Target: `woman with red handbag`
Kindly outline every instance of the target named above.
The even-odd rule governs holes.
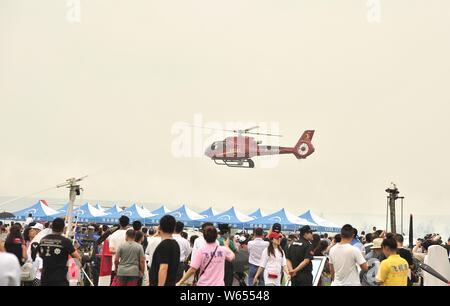
[[[287,266],[286,258],[283,250],[280,245],[282,234],[277,232],[271,232],[269,236],[270,243],[268,247],[262,253],[260,262],[258,270],[254,278],[253,283],[256,284],[259,278],[260,274],[264,271],[264,281],[266,286],[281,286],[281,277],[284,270],[289,280],[289,272]]]

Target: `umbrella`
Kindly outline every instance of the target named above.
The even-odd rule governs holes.
[[[1,212],[0,215],[0,219],[5,219],[14,218],[15,216],[15,215],[9,212]]]

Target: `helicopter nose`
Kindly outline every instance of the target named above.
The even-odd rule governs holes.
[[[211,158],[215,155],[214,154],[210,147],[208,147],[205,151],[204,153],[207,157]]]

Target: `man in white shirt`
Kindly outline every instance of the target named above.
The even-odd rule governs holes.
[[[180,221],[179,220],[176,224],[175,228],[175,232],[172,236],[174,240],[176,240],[179,245],[180,249],[180,262],[178,266],[177,276],[177,280],[175,281],[179,282],[182,278],[184,274],[185,266],[184,261],[185,263],[186,258],[191,254],[191,249],[189,241],[180,235],[184,228],[184,223]]]
[[[28,216],[25,221],[25,225],[29,225],[30,223],[34,221],[31,213],[29,213]]]
[[[154,236],[150,237],[148,240],[148,244],[145,252],[147,264],[148,268],[150,268],[152,263],[153,255],[157,247],[161,241],[161,239],[160,232],[159,227]]]
[[[5,252],[4,248],[2,244],[0,244],[0,286],[20,286],[21,278],[21,270],[19,262],[17,257],[13,254]]]
[[[121,244],[126,242],[126,232],[128,228],[129,224],[129,218],[126,216],[121,216],[119,219],[120,228],[113,233],[108,237],[110,253],[113,254],[112,261],[112,267],[111,280],[113,280],[116,274],[115,259],[115,255],[118,249]]]
[[[254,240],[249,241],[247,246],[249,254],[249,266],[248,281],[248,286],[252,286],[254,277],[258,269],[262,254],[265,248],[268,248],[269,242],[263,240],[263,228],[257,228],[253,231],[255,236]],[[263,273],[261,273],[259,279],[258,286],[265,286],[264,280]]]
[[[352,226],[346,223],[341,230],[341,242],[335,245],[330,249],[329,258],[332,280],[332,286],[361,286],[361,284],[357,267],[358,266],[366,273],[368,270],[368,265],[361,251],[350,244],[353,240],[354,230]]]

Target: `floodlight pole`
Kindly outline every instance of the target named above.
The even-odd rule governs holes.
[[[70,238],[72,236],[73,216],[73,208],[76,198],[77,195],[80,195],[80,190],[83,190],[82,189],[78,183],[82,180],[88,176],[86,176],[77,179],[73,178],[67,179],[65,183],[56,186],[59,188],[62,187],[66,187],[70,189],[69,196],[69,203],[66,215],[67,226],[66,231],[66,236]]]
[[[387,233],[388,229],[388,225],[389,209],[389,197],[387,197],[386,210],[386,217],[385,230]]]
[[[403,226],[403,215],[404,197],[402,196],[403,197],[399,197],[397,198],[401,199],[401,235],[404,235]]]
[[[397,234],[396,227],[396,217],[395,204],[395,200],[399,198],[398,196],[399,192],[395,184],[391,182],[391,187],[387,188],[385,191],[389,194],[388,196],[389,212],[390,218],[391,232],[395,234],[396,232]]]

